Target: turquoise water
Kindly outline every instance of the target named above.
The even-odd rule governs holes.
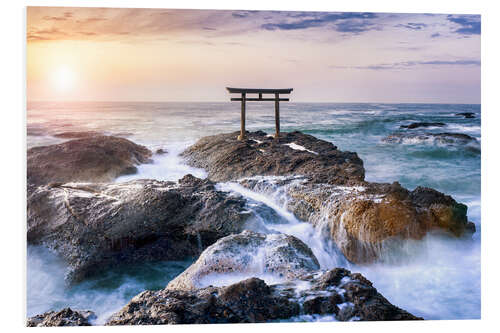
[[[469,207],[469,219],[476,223],[477,231],[471,241],[453,240],[430,236],[415,245],[417,249],[413,261],[395,266],[379,264],[359,267],[346,264],[351,270],[360,271],[370,279],[383,295],[396,305],[427,319],[463,319],[480,318],[480,294],[481,168],[480,143],[481,105],[412,104],[377,104],[281,103],[281,131],[298,130],[332,142],[342,150],[356,151],[364,162],[367,180],[379,182],[399,181],[403,186],[412,189],[419,185],[433,187],[452,196]],[[138,175],[123,177],[117,181],[135,178],[177,179],[189,172],[203,178],[205,172],[184,165],[178,155],[185,147],[206,135],[239,130],[239,103],[107,103],[28,103],[28,147],[63,142],[52,135],[65,131],[94,130],[107,134],[122,135],[151,149],[166,148],[170,153],[155,158],[155,164],[140,166]],[[59,263],[53,255],[37,248],[28,250],[28,315],[62,307],[63,304],[97,311],[102,321],[109,313],[108,302],[118,308],[127,302],[131,296],[145,289],[159,289],[191,262],[158,263],[132,267],[128,270],[112,273],[114,282],[104,288],[98,283],[88,283],[65,292],[64,297],[57,293],[65,288],[61,279],[64,274],[64,263]],[[463,133],[476,138],[477,142],[473,148],[456,143],[444,144],[413,139],[407,140],[402,144],[386,143],[381,139],[395,132],[412,133],[438,133],[442,132]],[[274,112],[272,103],[249,103],[247,107],[247,129],[274,132]],[[399,127],[414,122],[443,122],[447,126],[407,130]],[[48,271],[52,273],[47,288],[37,288],[29,283]],[[462,112],[472,112],[477,117],[470,119],[455,114]],[[100,303],[81,295],[99,295]],[[37,265],[31,262],[46,263]]]

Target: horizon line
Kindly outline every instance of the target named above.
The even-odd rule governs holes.
[[[234,101],[227,100],[209,101],[197,101],[175,100],[157,100],[159,101],[153,100],[150,101],[146,100],[26,100],[26,103],[234,103]],[[437,104],[460,105],[481,105],[481,102],[477,103],[467,103],[445,102],[382,102],[378,101],[368,102],[357,102],[353,101],[349,102],[323,101],[290,101],[287,103],[298,103],[321,104]]]

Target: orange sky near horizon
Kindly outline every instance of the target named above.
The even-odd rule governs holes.
[[[229,86],[295,88],[292,100],[327,102],[417,102],[480,103],[480,33],[477,29],[478,17],[471,15],[456,16],[415,14],[277,12],[95,8],[27,7],[27,96],[29,101],[43,100],[88,101],[227,101],[228,97],[224,87]]]

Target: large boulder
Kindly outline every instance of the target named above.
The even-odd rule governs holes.
[[[65,326],[91,326],[91,321],[96,318],[95,314],[91,311],[81,311],[73,310],[70,308],[65,308],[59,311],[50,311],[43,314],[37,315],[33,317],[28,318],[27,323],[27,327],[49,327],[58,326],[56,327]]]
[[[278,180],[264,178],[259,179],[253,178],[239,181],[242,185],[258,192],[270,195],[276,193],[278,187],[285,193],[286,201],[281,203],[299,218],[313,224],[318,228],[324,228],[349,261],[356,263],[365,263],[387,258],[386,254],[391,254],[404,247],[403,241],[409,239],[420,239],[430,232],[439,231],[455,237],[460,237],[474,231],[474,224],[467,220],[467,206],[456,202],[453,198],[431,188],[419,187],[412,191],[405,189],[399,183],[385,184],[364,182],[357,186],[344,186],[324,184],[313,184],[304,179],[294,177]]]
[[[59,144],[29,148],[27,152],[27,180],[29,186],[53,183],[82,182],[110,182],[120,175],[129,174],[137,172],[137,165],[150,162],[152,152],[144,146],[138,145],[126,139],[112,136],[91,136],[69,141]]]
[[[152,260],[177,260],[190,256],[198,255],[203,249],[212,244],[219,238],[242,231],[247,220],[252,214],[247,209],[245,200],[216,190],[212,182],[187,175],[178,182],[172,182],[149,180],[138,180],[121,183],[100,184],[82,183],[52,184],[39,187],[28,196],[27,220],[28,224],[27,237],[29,244],[44,244],[58,253],[68,262],[70,269],[68,277],[70,281],[78,281],[94,273],[122,263]]]
[[[158,291],[145,291],[136,296],[123,308],[109,319],[105,325],[142,325],[224,323],[269,322],[280,320],[290,320],[304,314],[323,315],[330,315],[341,321],[356,320],[412,320],[421,319],[393,305],[379,293],[365,277],[341,268],[337,268],[329,271],[308,273],[291,281],[268,286],[263,280],[254,277],[223,287],[215,287],[211,286],[196,290],[166,289]]]
[[[220,134],[203,138],[183,152],[182,155],[189,165],[207,170],[209,178],[214,181],[225,181],[260,175],[306,175],[312,181],[317,183],[348,184],[363,180],[364,176],[363,161],[353,152],[344,152],[339,150],[331,143],[300,132],[282,132],[277,140],[261,131],[247,133],[247,139],[241,141],[237,140],[238,133]]]
[[[233,274],[251,276],[261,276],[265,274],[275,275],[278,279],[292,279],[309,272],[319,269],[319,263],[309,247],[300,240],[295,237],[283,234],[262,234],[244,230],[242,233],[225,237],[219,240],[205,250],[194,264],[167,285],[167,289],[195,290],[207,284],[211,275],[216,277],[220,274]]]

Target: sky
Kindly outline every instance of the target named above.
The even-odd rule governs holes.
[[[481,26],[479,15],[329,12],[147,9],[45,7],[27,7],[27,97],[29,101],[229,101],[225,87],[294,88],[290,98],[296,102],[449,103],[480,103],[480,48]]]

